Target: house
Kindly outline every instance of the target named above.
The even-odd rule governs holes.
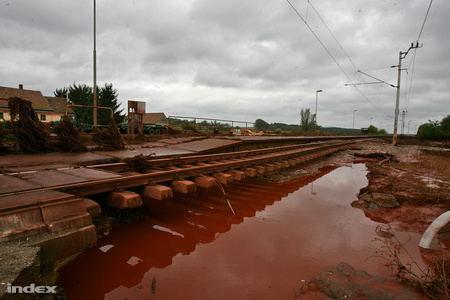
[[[20,98],[31,102],[33,108],[41,121],[45,123],[48,123],[52,121],[59,121],[65,114],[65,109],[67,102],[65,98],[49,97],[44,97],[40,91],[25,90],[20,83],[19,88],[4,87],[0,86],[0,122],[9,121],[11,120],[10,110],[8,104],[8,99],[12,97]],[[74,114],[71,109],[68,114]]]
[[[167,118],[164,113],[145,113],[143,116],[143,124],[152,125],[160,125],[165,126],[169,125],[168,119]]]

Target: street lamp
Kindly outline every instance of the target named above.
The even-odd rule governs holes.
[[[353,115],[353,128],[354,130],[355,118],[355,114],[357,111],[358,110],[354,110]]]
[[[315,130],[317,130],[317,107],[318,93],[323,91],[321,90],[316,90],[316,100],[315,115],[315,122],[316,120],[315,125]]]

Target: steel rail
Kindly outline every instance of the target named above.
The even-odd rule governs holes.
[[[166,158],[156,158],[148,157],[146,164],[152,167],[166,167],[187,164],[206,162],[215,160],[234,159],[240,159],[249,156],[253,156],[289,150],[323,145],[332,141],[327,141],[325,142],[318,142],[274,147],[259,149],[238,151],[226,153],[199,155],[192,155],[174,156]],[[94,168],[112,171],[124,171],[127,167],[127,163],[123,162],[117,163],[103,164],[87,166],[89,168]],[[134,159],[127,159],[130,162]]]
[[[91,181],[71,184],[66,184],[35,189],[2,195],[2,196],[22,194],[39,191],[48,190],[53,190],[83,196],[142,186],[163,182],[198,176],[207,174],[230,171],[230,170],[248,168],[255,166],[292,159],[299,157],[303,157],[305,161],[334,152],[340,151],[350,145],[364,140],[353,140],[338,143],[315,146],[307,148],[296,149],[292,149],[275,153],[268,153],[261,155],[230,160],[218,160],[208,163],[198,163],[199,165],[195,165],[185,166],[169,170],[149,170],[149,173],[112,178]]]

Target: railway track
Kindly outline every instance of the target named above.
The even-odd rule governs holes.
[[[84,250],[96,243],[96,229],[91,219],[101,214],[100,204],[84,196],[105,193],[101,198],[102,203],[119,208],[134,208],[142,205],[142,197],[158,200],[165,200],[171,198],[174,192],[187,194],[200,188],[204,189],[238,180],[282,168],[292,166],[343,150],[352,145],[369,139],[339,140],[219,154],[157,158],[153,156],[136,157],[120,163],[96,165],[80,168],[69,168],[0,174],[0,242],[27,239],[29,245],[41,247],[41,264],[50,263]]]
[[[11,194],[16,194],[48,190],[58,191],[79,196],[85,196],[102,193],[123,190],[136,187],[183,180],[193,180],[198,177],[210,176],[216,178],[221,184],[226,184],[235,179],[240,179],[246,176],[252,177],[259,174],[285,167],[292,166],[345,149],[350,145],[361,142],[368,139],[361,139],[357,140],[333,141],[261,149],[218,154],[166,158],[144,157],[136,157],[125,162],[120,163],[88,166],[87,169],[117,174],[111,178],[104,178],[73,183],[53,185],[17,191]],[[51,175],[53,171],[48,171],[46,175]]]

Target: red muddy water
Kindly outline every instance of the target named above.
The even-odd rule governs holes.
[[[115,227],[108,236],[99,240],[97,246],[89,249],[63,268],[58,285],[66,291],[68,299],[292,299],[303,283],[342,262],[375,275],[390,276],[390,270],[384,266],[385,261],[380,258],[371,258],[382,244],[373,241],[376,237],[375,228],[381,224],[368,219],[361,210],[351,207],[359,190],[367,185],[365,164],[355,164],[347,167],[326,167],[318,174],[282,183],[269,183],[248,179],[224,186],[236,215],[233,216],[223,196],[218,188],[202,191],[200,195],[176,195],[171,201],[147,203],[141,210],[149,216],[140,221]],[[420,257],[418,242],[421,236],[411,233],[396,233],[400,240],[411,239],[406,246],[414,257]]]

